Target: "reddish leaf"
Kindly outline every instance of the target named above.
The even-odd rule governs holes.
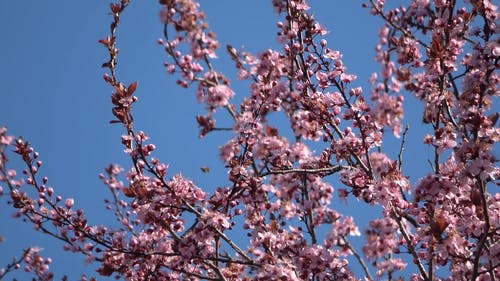
[[[496,113],[489,115],[488,118],[492,123],[492,126],[495,126],[497,121],[498,121],[499,117],[499,113],[497,111]]]
[[[442,215],[435,215],[433,220],[431,220],[430,224],[431,230],[433,234],[436,238],[441,238],[441,236],[444,231],[448,226],[449,224]]]
[[[124,97],[125,96],[122,89],[121,85],[117,85],[114,87],[117,93],[120,97]]]
[[[116,14],[117,13],[119,13],[121,9],[120,6],[120,5],[112,3],[111,2],[110,7],[111,11]]]
[[[108,45],[109,44],[109,40],[107,39],[100,39],[98,42],[104,45]]]
[[[129,188],[123,188],[122,190],[125,196],[131,198],[137,197],[136,196],[137,194],[135,193],[133,189]]]
[[[137,87],[138,82],[136,81],[132,83],[131,83],[128,88],[127,91],[128,95],[132,95],[135,91]]]
[[[278,129],[276,128],[270,127],[272,126],[267,125],[266,128],[266,134],[269,136],[274,136],[274,137],[278,136]]]

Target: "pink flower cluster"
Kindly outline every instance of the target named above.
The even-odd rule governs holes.
[[[231,131],[228,141],[219,148],[220,157],[226,170],[227,183],[213,191],[203,189],[182,174],[168,176],[168,165],[155,157],[156,147],[145,132],[135,129],[132,111],[137,83],[121,83],[116,76],[116,29],[128,0],[111,5],[113,20],[108,38],[100,41],[108,50],[111,59],[104,66],[110,71],[103,79],[115,89],[112,95],[114,122],[123,124],[126,130],[121,142],[132,163],[128,170],[112,163],[100,177],[113,196],[105,202],[120,223],[118,228],[90,224],[73,199],[59,197],[46,178],[38,175],[42,164],[37,153],[27,141],[7,135],[5,127],[0,130],[0,194],[7,194],[18,216],[34,224],[36,229],[65,242],[65,250],[82,253],[88,262],[99,264],[98,274],[131,280],[401,280],[497,280],[500,276],[500,196],[494,186],[499,184],[500,171],[493,150],[500,140],[499,115],[493,104],[499,92],[498,11],[492,1],[415,0],[405,7],[387,8],[384,1],[369,0],[371,13],[383,19],[386,24],[380,29],[375,58],[382,69],[370,77],[371,88],[369,92],[356,84],[357,76],[348,72],[340,52],[329,47],[325,36],[328,32],[314,17],[306,0],[273,0],[272,4],[278,15],[277,31],[280,48],[253,55],[228,45],[226,49],[235,64],[239,79],[250,81],[249,93],[238,106],[232,104],[235,94],[227,77],[216,70],[213,63],[219,44],[197,2],[193,0],[160,0],[164,37],[159,42],[169,56],[165,64],[168,75],[177,75],[179,85],[195,91],[199,102],[206,105],[207,114],[197,116],[201,137],[219,130]],[[413,184],[408,175],[413,163],[403,157],[408,129],[403,130],[405,95],[413,94],[423,105],[422,121],[428,133],[420,137],[431,152],[430,171]],[[352,208],[363,205],[382,212],[361,231],[352,216],[340,214],[334,200],[337,195]],[[43,280],[53,278],[47,269],[51,259],[43,259],[34,248],[23,257],[28,269]],[[399,153],[391,157],[384,146],[387,127],[401,142]],[[8,167],[9,147],[27,164],[21,174]],[[216,111],[227,111],[230,128],[217,128]],[[366,241],[363,247],[350,241],[363,233]],[[283,116],[288,126],[277,126],[273,115]],[[1,279],[11,267],[0,272]]]

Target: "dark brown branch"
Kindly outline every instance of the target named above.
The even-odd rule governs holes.
[[[272,174],[288,174],[290,173],[307,174],[325,173],[328,175],[336,173],[344,169],[349,169],[351,168],[347,166],[335,165],[334,166],[322,168],[313,168],[309,169],[305,168],[301,168],[282,170],[270,170],[267,172],[260,175],[262,176],[266,176]]]
[[[344,244],[340,246],[345,246],[350,249],[356,259],[363,269],[365,273],[365,275],[368,279],[369,280],[373,280],[373,279],[368,268],[368,267],[365,262],[361,256],[347,239],[347,237],[343,235],[342,234],[342,239],[345,244]]]

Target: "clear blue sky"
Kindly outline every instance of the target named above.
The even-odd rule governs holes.
[[[53,0],[49,1],[0,1],[0,26],[2,38],[0,47],[0,125],[7,125],[11,133],[28,139],[40,153],[44,165],[39,174],[49,176],[50,183],[63,197],[76,197],[76,205],[85,209],[91,223],[113,222],[112,214],[104,210],[103,198],[110,194],[97,177],[109,163],[118,163],[128,168],[130,163],[123,153],[119,137],[125,132],[120,125],[111,125],[107,122],[112,119],[110,98],[111,88],[101,79],[105,71],[99,67],[108,57],[105,48],[96,41],[106,36],[111,19],[108,13],[108,1],[96,0],[80,1]],[[120,50],[118,73],[121,80],[126,82],[139,81],[138,100],[134,109],[136,128],[146,131],[158,148],[156,156],[170,165],[170,175],[179,172],[192,179],[201,187],[209,189],[227,184],[226,172],[218,159],[217,147],[226,142],[230,135],[214,134],[199,140],[195,115],[204,113],[203,106],[196,103],[193,90],[187,91],[175,85],[175,81],[164,72],[165,53],[155,42],[161,37],[162,27],[158,15],[160,8],[156,1],[134,1],[123,15],[123,24],[118,31],[118,42]],[[344,61],[350,72],[358,74],[358,85],[366,86],[369,75],[380,68],[373,60],[378,29],[382,23],[361,7],[362,0],[310,1],[317,19],[330,30],[329,46],[344,53]],[[210,1],[206,0],[201,2],[208,15],[208,20],[222,45],[229,43],[236,47],[244,46],[254,53],[270,48],[278,48],[275,38],[277,18],[268,0],[245,1],[223,0]],[[10,218],[11,209],[7,208],[2,197],[0,207],[0,235],[6,237],[6,241],[0,244],[0,268],[9,262],[11,256],[20,254],[22,248],[32,244],[45,248],[44,254],[54,258],[53,268],[57,279],[67,273],[73,281],[83,272],[95,277],[92,268],[83,265],[83,258],[63,252],[61,243],[32,231],[32,226]],[[216,62],[216,67],[234,77],[234,63],[228,62],[223,48],[220,62]],[[428,168],[423,154],[417,149],[417,154],[406,156],[414,161],[420,153],[422,161],[416,162],[415,171]],[[422,139],[414,129],[409,145],[415,147]],[[419,114],[421,107],[417,103],[407,110],[407,114]],[[236,86],[237,96],[247,95],[247,88]],[[204,175],[200,170],[201,166],[211,166],[212,172]]]

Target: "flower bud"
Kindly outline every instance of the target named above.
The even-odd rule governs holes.
[[[68,199],[66,199],[65,205],[68,209],[72,208],[72,207],[74,204],[74,199],[70,198]]]

